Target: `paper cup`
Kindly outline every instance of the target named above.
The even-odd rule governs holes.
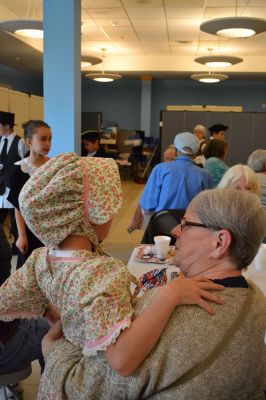
[[[167,257],[170,245],[171,238],[168,236],[155,236],[154,238],[156,254],[159,259],[163,260]]]

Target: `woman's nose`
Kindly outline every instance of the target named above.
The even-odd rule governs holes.
[[[179,237],[180,233],[180,224],[178,224],[178,225],[174,227],[171,231],[171,235],[176,238]]]

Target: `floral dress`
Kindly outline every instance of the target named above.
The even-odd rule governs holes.
[[[111,257],[85,250],[71,251],[48,250],[47,248],[41,248],[34,251],[22,268],[18,271],[0,287],[0,319],[8,321],[17,318],[24,318],[42,315],[48,302],[55,304],[60,311],[64,335],[70,342],[81,347],[85,355],[91,356],[96,354],[98,350],[104,350],[116,340],[122,330],[130,326],[133,313],[134,301],[130,291],[131,281],[137,282],[126,268],[122,262]]]

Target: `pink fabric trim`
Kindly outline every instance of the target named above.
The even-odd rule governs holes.
[[[102,345],[106,342],[109,344],[110,340],[110,338],[115,337],[119,336],[118,335],[116,336],[115,333],[126,327],[128,327],[131,322],[131,318],[127,317],[122,321],[118,322],[110,331],[106,336],[96,341],[87,341],[86,345],[85,343],[85,348],[90,350],[94,348],[97,348]]]
[[[29,312],[27,311],[23,311],[19,312],[9,312],[6,314],[1,314],[0,316],[0,320],[7,321],[11,321],[15,319],[21,319],[25,318],[28,319],[36,317],[41,317],[42,315],[42,313],[38,313],[34,311]]]
[[[51,261],[56,262],[66,261],[67,262],[82,262],[87,260],[87,258],[83,257],[60,257],[52,256],[50,257]]]
[[[89,207],[89,190],[88,175],[87,166],[84,160],[81,160],[83,169],[84,171],[84,192],[82,196],[84,208],[84,218],[85,222],[90,222],[89,219],[88,211]]]

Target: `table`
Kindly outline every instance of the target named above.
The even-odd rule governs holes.
[[[257,255],[254,260],[251,264],[243,274],[247,279],[251,280],[261,289],[266,297],[266,244],[262,244],[259,250]],[[180,270],[176,267],[170,264],[161,264],[138,262],[135,258],[137,251],[138,247],[135,247],[128,262],[127,267],[131,274],[138,278],[144,274],[154,269],[165,268]]]
[[[138,278],[144,274],[152,270],[157,269],[162,269],[166,268],[170,270],[171,271],[175,271],[179,272],[179,268],[171,264],[163,263],[165,264],[152,263],[146,262],[148,263],[137,261],[135,257],[138,250],[138,246],[136,247],[135,247],[128,262],[127,267],[131,274]]]

